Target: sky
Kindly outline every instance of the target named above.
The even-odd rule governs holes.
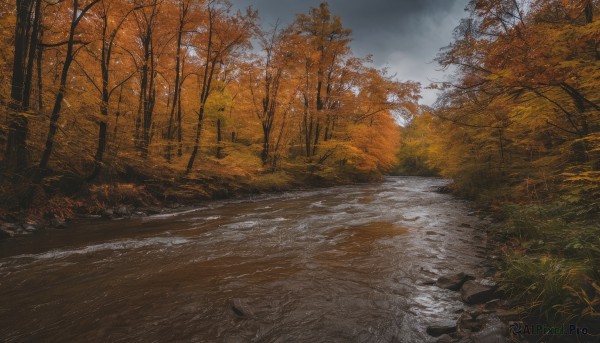
[[[387,67],[390,74],[395,74],[399,81],[418,81],[425,87],[433,81],[444,80],[444,74],[438,65],[433,61],[440,49],[451,42],[453,29],[457,26],[461,18],[466,16],[464,9],[469,0],[328,0],[332,14],[341,16],[344,26],[353,31],[351,47],[355,55],[361,57],[369,54],[373,56],[375,66],[379,68]],[[297,13],[308,13],[309,9],[318,6],[321,0],[231,0],[237,10],[250,6],[258,10],[262,23],[268,28],[275,24],[277,20],[284,24],[292,23]],[[427,105],[432,105],[437,98],[436,91],[423,89],[421,103]]]

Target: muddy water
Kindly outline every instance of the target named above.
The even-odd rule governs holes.
[[[402,177],[388,179],[383,184],[348,186],[211,203],[203,207],[178,213],[135,219],[83,223],[67,230],[47,230],[36,235],[0,243],[0,341],[11,342],[300,342],[425,342],[433,340],[424,332],[427,324],[454,318],[463,306],[457,294],[426,283],[450,271],[478,271],[486,252],[484,239],[478,228],[486,224],[475,216],[468,216],[469,204],[433,190],[446,183],[444,179]],[[242,304],[242,318],[232,310],[232,303]]]

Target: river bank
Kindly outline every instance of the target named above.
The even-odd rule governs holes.
[[[200,205],[210,201],[242,197],[260,194],[267,194],[369,182],[380,182],[384,178],[379,172],[357,173],[350,170],[324,171],[316,167],[306,169],[297,167],[275,172],[238,173],[234,171],[209,173],[205,170],[191,175],[176,177],[175,173],[144,175],[137,171],[128,177],[113,182],[88,183],[76,175],[62,175],[55,177],[54,181],[41,186],[27,186],[17,187],[11,192],[4,192],[0,199],[0,239],[26,235],[48,228],[57,229],[65,229],[70,221],[77,218],[92,219],[113,219],[139,217],[171,212]],[[25,205],[20,205],[24,198],[28,198]]]

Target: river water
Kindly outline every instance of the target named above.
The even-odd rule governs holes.
[[[424,331],[428,324],[455,319],[463,306],[457,293],[429,284],[439,276],[454,271],[482,272],[485,259],[485,236],[480,229],[487,223],[469,213],[469,203],[434,191],[448,181],[436,178],[396,177],[379,184],[355,185],[215,202],[181,212],[133,219],[80,223],[66,230],[47,230],[31,236],[0,242],[0,341],[9,342],[420,342],[434,341]]]

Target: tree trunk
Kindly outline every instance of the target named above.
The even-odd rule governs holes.
[[[174,135],[174,130],[173,128],[176,110],[177,110],[178,128],[178,132],[181,127],[181,123],[180,119],[181,115],[180,110],[181,109],[180,102],[180,93],[181,83],[180,79],[181,71],[181,52],[182,38],[185,21],[185,16],[184,7],[181,7],[179,26],[177,38],[175,76],[173,101],[169,118],[168,131],[167,162],[171,162],[171,154]],[[184,6],[183,2],[180,6]]]
[[[66,87],[70,66],[74,58],[74,51],[73,53],[75,31],[78,24],[88,10],[101,0],[94,0],[83,9],[79,11],[78,0],[74,0],[73,5],[71,26],[70,27],[66,54],[60,78],[60,82],[58,92],[56,96],[53,109],[51,114],[49,131],[47,137],[43,154],[39,164],[38,169],[34,178],[34,183],[38,183],[42,180],[44,171],[47,167],[53,149],[54,139],[58,126],[62,104],[66,91]]]
[[[39,22],[40,0],[17,0],[16,6],[17,10],[13,59],[13,69],[11,85],[11,99],[7,107],[12,111],[8,127],[9,129],[3,164],[8,170],[21,171],[27,166],[28,162],[26,144],[28,133],[28,119],[21,113],[28,110],[31,85],[32,74],[29,70],[34,58],[37,45]]]
[[[221,157],[222,150],[221,143],[222,139],[221,128],[221,123],[222,125],[221,119],[217,119],[217,144],[216,157],[220,159]]]
[[[187,165],[186,170],[186,174],[188,174],[192,170],[195,159],[199,149],[199,146],[203,121],[204,111],[204,106],[202,106],[199,111],[198,116],[198,120],[196,130],[196,134],[194,142],[194,146]]]
[[[209,6],[208,13],[209,19],[207,51],[204,68],[204,73],[202,81],[200,96],[200,104],[198,112],[198,119],[193,149],[188,162],[185,173],[189,174],[193,167],[199,148],[205,108],[206,103],[210,94],[210,89],[213,76],[218,58],[218,56],[212,56],[213,40],[213,21],[214,19],[212,10]]]

